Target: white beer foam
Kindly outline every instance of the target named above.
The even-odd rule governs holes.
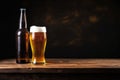
[[[30,27],[30,32],[46,32],[46,27],[44,26],[36,26],[34,25]]]

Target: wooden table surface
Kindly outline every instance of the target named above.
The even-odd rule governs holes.
[[[34,65],[30,63],[26,64],[16,64],[15,59],[8,59],[0,60],[0,73],[106,73],[104,72],[109,73],[107,72],[112,73],[120,73],[120,59],[59,59],[61,58],[55,59],[50,58],[45,60],[47,60],[47,63],[43,65]]]

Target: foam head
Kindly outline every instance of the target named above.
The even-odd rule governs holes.
[[[46,32],[46,27],[44,26],[31,26],[30,28],[30,32]]]

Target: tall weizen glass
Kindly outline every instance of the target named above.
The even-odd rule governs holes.
[[[45,26],[31,26],[30,29],[30,42],[32,53],[32,58],[31,62],[34,64],[45,64],[46,63],[45,56],[46,45],[47,41],[46,28]]]

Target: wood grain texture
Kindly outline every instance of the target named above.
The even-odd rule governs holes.
[[[113,73],[120,73],[120,59],[46,59],[47,61],[47,63],[43,65],[34,65],[30,63],[28,64],[16,64],[15,59],[9,59],[7,60],[0,60],[0,73],[103,73],[107,72],[108,74],[108,72]]]

